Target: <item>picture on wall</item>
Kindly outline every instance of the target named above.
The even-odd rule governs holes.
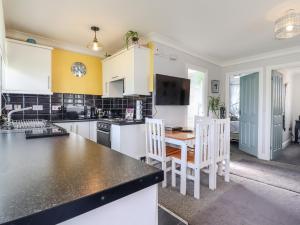
[[[214,93],[219,93],[220,81],[218,80],[212,80],[211,83],[211,92]]]

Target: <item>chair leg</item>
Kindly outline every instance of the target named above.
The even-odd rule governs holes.
[[[216,189],[216,173],[214,164],[211,164],[209,167],[209,189],[214,190]]]
[[[162,187],[165,188],[167,185],[167,164],[166,166],[167,163],[166,162],[162,162],[162,169],[164,172],[164,179],[162,183]]]
[[[225,179],[225,182],[229,182],[230,180],[230,161],[231,160],[227,159],[225,161],[225,177],[224,175]]]
[[[223,161],[222,161],[218,163],[218,174],[219,176],[223,176]]]
[[[175,162],[176,161],[172,160],[172,170],[171,168],[172,175],[172,179],[171,177],[172,181],[171,180],[172,184],[172,187],[175,187],[176,185],[176,175],[175,171],[176,167],[175,169],[176,165],[175,167]]]
[[[148,157],[146,157],[146,163],[150,165],[150,158]]]
[[[197,167],[194,171],[195,175],[194,173],[194,197],[197,199],[201,198],[200,197],[200,171]]]

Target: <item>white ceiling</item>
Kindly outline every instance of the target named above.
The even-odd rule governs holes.
[[[273,30],[273,22],[288,9],[293,8],[300,12],[300,0],[228,0],[224,1],[219,0],[114,0],[4,0],[4,9],[6,28],[40,35],[53,39],[67,42],[84,47],[93,38],[89,28],[92,24],[101,27],[100,39],[105,46],[105,50],[112,53],[123,46],[123,34],[132,29],[146,35],[153,32],[169,38],[182,47],[216,62],[225,62],[266,52],[289,48],[300,45],[300,36],[291,39],[279,41],[274,39]]]

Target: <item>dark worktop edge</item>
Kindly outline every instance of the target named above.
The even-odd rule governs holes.
[[[124,183],[96,193],[91,195],[85,196],[70,202],[65,203],[33,214],[28,216],[17,219],[13,221],[3,223],[0,225],[55,225],[64,221],[68,220],[102,206],[124,197],[151,186],[163,181],[164,177],[163,170],[158,171],[153,173]]]
[[[98,119],[85,119],[71,120],[65,119],[67,120],[52,120],[49,122],[56,123],[61,123],[78,122],[90,122],[94,121],[98,122],[99,121],[111,124],[123,126],[128,125],[132,125],[145,124],[145,121],[143,120],[139,121],[127,122],[121,121],[123,122],[115,121],[108,121],[101,118],[96,118]]]

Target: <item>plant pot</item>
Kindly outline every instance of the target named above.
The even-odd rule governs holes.
[[[213,112],[214,111],[209,110],[209,118],[214,119],[218,119],[217,115]]]
[[[220,107],[220,117],[221,119],[225,119],[226,117],[226,108],[224,107]]]
[[[133,44],[138,44],[139,38],[137,37],[132,37],[132,39],[131,39]]]

